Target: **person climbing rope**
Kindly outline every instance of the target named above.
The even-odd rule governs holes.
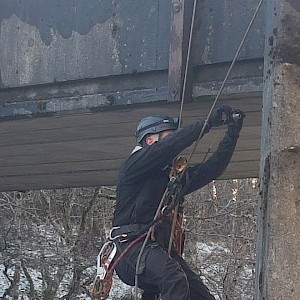
[[[180,153],[198,139],[200,134],[208,133],[210,128],[227,125],[227,130],[216,151],[206,161],[187,167],[180,181],[180,192],[175,197],[180,196],[180,205],[184,201],[183,196],[203,187],[223,174],[229,163],[234,152],[243,123],[245,115],[242,111],[226,106],[222,106],[214,110],[207,121],[201,120],[182,128],[178,128],[178,120],[164,115],[149,116],[142,119],[138,125],[135,136],[139,144],[121,166],[117,186],[116,202],[110,239],[116,244],[118,261],[114,266],[119,278],[125,283],[134,286],[136,273],[138,274],[138,285],[143,291],[142,300],[155,300],[159,294],[162,300],[211,300],[215,299],[198,275],[191,270],[175,246],[178,239],[174,238],[170,252],[168,248],[172,229],[171,212],[165,214],[161,212],[162,217],[157,222],[153,223],[157,209],[166,190],[170,189],[170,170],[175,159]],[[153,225],[154,229],[141,254],[144,237],[141,233],[149,229],[149,224]],[[138,255],[142,255],[137,268]],[[135,238],[136,242],[132,243]]]

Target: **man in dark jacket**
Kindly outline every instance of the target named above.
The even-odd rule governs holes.
[[[229,163],[235,148],[243,122],[244,113],[238,110],[233,110],[227,106],[222,106],[214,111],[206,124],[206,128],[202,130],[206,120],[199,121],[191,125],[178,129],[178,120],[165,116],[150,116],[142,119],[137,128],[136,134],[137,142],[141,145],[136,147],[121,167],[117,187],[117,198],[113,221],[112,237],[121,237],[116,239],[120,254],[126,249],[126,253],[116,266],[117,273],[121,280],[130,285],[134,285],[137,259],[142,247],[143,239],[127,250],[130,241],[125,238],[135,232],[139,232],[152,221],[169,181],[170,168],[175,157],[197,140],[201,132],[207,133],[211,127],[217,127],[226,124],[228,128],[215,153],[206,161],[187,168],[181,180],[182,185],[181,195],[186,195],[206,185],[221,175]],[[173,247],[169,256],[168,248],[171,226],[169,220],[163,220],[163,224],[156,226],[154,236],[147,243],[143,250],[138,272],[138,286],[144,290],[142,300],[153,300],[159,293],[162,300],[211,300],[215,299],[199,277],[191,270],[178,252]],[[239,116],[238,121],[233,118],[233,114]]]

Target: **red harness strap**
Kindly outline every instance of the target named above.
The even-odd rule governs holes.
[[[135,239],[131,242],[118,257],[113,256],[115,257],[108,263],[110,264],[105,263],[105,258],[103,261],[98,259],[97,260],[97,273],[91,292],[92,296],[96,299],[98,299],[103,300],[108,298],[112,285],[112,277],[116,266],[118,262],[122,259],[132,246],[133,246],[137,243],[147,235],[147,232],[146,232]],[[99,263],[100,262],[100,267],[104,267],[105,271],[104,276],[101,272],[102,270],[98,273],[99,267],[98,269]],[[110,241],[106,243],[111,243],[116,247],[115,243],[111,241]],[[100,251],[98,258],[101,257],[100,253],[102,252]],[[109,260],[110,259],[106,260],[108,262]],[[104,245],[101,250],[103,249]]]

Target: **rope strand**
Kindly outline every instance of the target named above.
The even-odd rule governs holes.
[[[216,104],[219,99],[222,92],[230,74],[233,68],[240,53],[241,49],[252,26],[260,8],[264,0],[260,0],[253,15],[247,28],[242,39],[236,52],[229,68],[223,81],[214,101],[208,114],[206,118],[205,122],[201,131],[199,137],[196,142],[195,142],[192,150],[187,160],[187,164],[188,166],[194,153],[197,147],[200,140],[204,134],[204,131],[208,123],[208,121],[214,109]]]
[[[194,22],[196,13],[197,1],[198,0],[194,0],[193,6],[193,10],[191,24],[189,34],[189,38],[187,56],[186,61],[185,68],[182,93],[181,98],[181,104],[180,108],[179,117],[178,127],[180,127],[182,120],[183,106],[185,98],[186,90],[187,75],[189,66],[190,58],[190,54],[191,50],[192,40],[194,28]]]
[[[197,147],[200,140],[204,134],[204,131],[208,123],[208,121],[217,102],[218,101],[226,83],[240,53],[242,47],[245,41],[252,26],[260,8],[264,0],[260,0],[245,32],[228,70],[219,90],[208,114],[201,131],[197,140],[194,144],[192,151],[189,156],[187,160],[187,165],[186,170]],[[197,0],[194,0],[192,20],[190,30],[187,58],[185,69],[181,102],[180,112],[179,117],[179,128],[182,121],[183,106],[184,104],[186,89],[187,74],[189,65],[191,47],[193,30],[194,26],[194,21],[196,12]],[[139,253],[136,266],[135,283],[135,300],[138,300],[138,271],[141,257],[153,229],[153,225],[148,231],[142,247]],[[165,196],[167,192],[168,188],[165,191],[155,215],[154,220],[156,220],[160,212]],[[185,173],[184,170],[180,175],[179,180],[181,180]],[[170,250],[170,243],[169,248]],[[172,237],[172,231],[171,234]]]

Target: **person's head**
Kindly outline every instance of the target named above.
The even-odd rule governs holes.
[[[152,144],[158,141],[172,133],[173,131],[178,129],[178,118],[172,118],[165,115],[153,115],[155,116],[150,116],[143,118],[139,123],[135,135],[137,142],[143,146]]]

